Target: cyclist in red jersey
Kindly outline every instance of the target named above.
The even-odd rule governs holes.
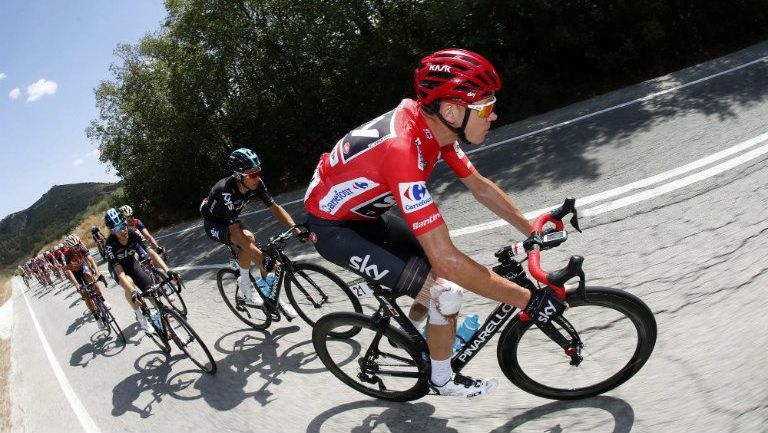
[[[63,252],[66,264],[66,274],[68,278],[73,284],[84,301],[87,307],[96,320],[99,321],[91,301],[84,287],[88,283],[101,279],[106,286],[106,281],[99,271],[96,263],[90,255],[89,251],[76,234],[70,234],[65,238],[64,243],[65,247]],[[104,300],[101,290],[98,284],[94,284],[94,289],[97,295],[100,296],[105,306],[111,310],[111,305]]]
[[[533,228],[508,195],[477,171],[462,150],[460,142],[478,144],[483,142],[492,123],[497,117],[493,110],[496,92],[501,86],[499,76],[489,61],[472,51],[449,49],[436,52],[422,59],[414,74],[417,100],[404,99],[395,110],[378,117],[350,132],[339,141],[332,150],[321,157],[305,196],[309,227],[317,236],[315,247],[324,258],[377,281],[381,285],[415,298],[408,317],[417,325],[428,317],[427,339],[432,360],[430,384],[435,393],[469,398],[490,394],[497,387],[494,379],[473,379],[452,372],[450,362],[456,327],[456,319],[462,300],[463,287],[482,296],[523,308],[531,317],[539,317],[540,312],[551,320],[561,314],[566,306],[548,290],[530,291],[498,275],[473,260],[456,248],[426,184],[439,155],[480,203],[528,237]],[[396,205],[403,219],[386,212]]]

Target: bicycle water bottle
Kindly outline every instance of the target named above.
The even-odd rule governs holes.
[[[476,333],[479,327],[479,315],[471,314],[466,316],[462,322],[457,328],[455,341],[453,347],[454,353],[460,350]]]
[[[266,297],[270,297],[272,293],[275,278],[273,273],[269,273],[265,280],[258,276],[257,286],[262,293]]]
[[[162,328],[159,315],[157,311],[158,310],[152,309],[150,312],[150,319],[157,329],[162,329]]]

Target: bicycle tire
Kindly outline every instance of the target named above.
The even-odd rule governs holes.
[[[217,367],[216,363],[206,345],[199,336],[184,318],[183,316],[176,311],[168,308],[163,315],[163,321],[168,331],[169,337],[187,356],[189,359],[203,371],[209,374],[215,374]],[[193,354],[190,349],[192,342],[197,342],[202,350],[202,354],[197,351]],[[187,339],[178,333],[182,329],[187,335]],[[203,362],[203,355],[208,359],[208,363]],[[180,326],[174,326],[172,322],[176,323]]]
[[[573,400],[591,397],[604,393],[621,385],[639,371],[649,358],[654,348],[657,334],[656,322],[652,312],[645,303],[632,294],[617,289],[602,287],[586,288],[586,301],[579,296],[572,295],[567,298],[570,307],[564,315],[576,330],[584,346],[582,352],[584,358],[578,367],[570,366],[569,357],[563,354],[563,349],[552,341],[531,322],[523,322],[516,315],[502,333],[497,348],[497,356],[500,367],[509,380],[524,391],[540,397],[559,400]],[[608,377],[591,383],[593,379],[586,377],[593,374]],[[530,368],[521,366],[521,359],[531,359]],[[624,361],[611,361],[612,352],[617,353]],[[570,380],[584,382],[576,385],[569,384]],[[583,307],[597,307],[600,311],[596,314],[593,309]],[[559,371],[565,372],[561,377],[555,377]],[[526,335],[530,341],[520,342]]]
[[[325,316],[318,320],[313,328],[312,339],[317,355],[329,371],[340,380],[352,388],[366,395],[384,400],[401,402],[419,399],[429,392],[427,380],[427,367],[420,361],[421,355],[417,345],[403,331],[388,325],[384,328],[378,344],[385,345],[384,350],[397,351],[397,354],[384,352],[367,362],[361,357],[368,353],[371,344],[361,344],[358,340],[366,341],[371,333],[375,334],[379,332],[382,325],[375,325],[370,317],[360,313],[336,312]],[[408,382],[404,390],[381,389],[382,376],[395,380]],[[345,339],[333,337],[333,329],[355,327],[360,330],[355,337]],[[396,365],[378,364],[379,359],[392,359],[392,362],[401,361],[401,367],[408,370],[400,373],[388,369]],[[363,382],[361,367],[365,363],[369,381],[379,379],[379,383]],[[358,345],[359,351],[348,356],[344,354],[345,346],[352,348]],[[333,357],[344,358],[343,362],[337,362]]]
[[[262,330],[268,328],[272,321],[271,315],[265,312],[264,307],[254,307],[246,306],[242,301],[237,299],[237,294],[239,293],[238,278],[238,272],[231,269],[226,268],[220,270],[217,274],[217,285],[221,296],[228,307],[243,323],[256,330]],[[258,315],[255,320],[251,313]],[[260,290],[255,291],[261,296]],[[234,286],[235,290],[232,290]]]
[[[176,281],[171,278],[164,286],[170,287],[176,300],[171,301],[169,293],[168,295],[165,290],[160,290],[159,292],[170,307],[181,315],[185,317],[187,316],[188,310],[185,302],[183,298],[180,294],[180,290],[178,289]],[[160,269],[154,268],[153,272],[155,273],[156,282],[163,281],[167,278],[167,274]]]
[[[318,319],[332,312],[351,312],[362,313],[362,308],[358,299],[343,280],[324,267],[315,264],[303,262],[295,262],[293,266],[293,273],[286,274],[284,286],[288,299],[302,319],[313,328]],[[361,330],[358,328],[351,328],[333,335],[338,338],[348,338],[353,336]],[[298,298],[294,290],[300,292]],[[324,294],[326,299],[322,299]]]
[[[121,328],[117,322],[113,314],[106,308],[102,305],[102,314],[106,313],[108,334],[110,333],[110,329],[114,331],[117,337],[125,344],[127,341],[123,332]]]

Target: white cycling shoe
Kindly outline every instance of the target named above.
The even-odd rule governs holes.
[[[148,334],[152,334],[154,332],[153,328],[149,325],[147,318],[138,310],[138,314],[137,312],[136,317],[138,323],[140,327],[144,332]]]
[[[469,399],[487,396],[494,392],[499,383],[494,379],[474,379],[454,372],[448,382],[441,386],[437,386],[430,381],[430,386],[433,391],[439,395],[450,396],[457,396]]]
[[[263,306],[264,302],[261,296],[255,292],[253,285],[249,281],[248,284],[239,285],[241,293],[245,300],[247,304],[252,306],[259,307]]]
[[[288,303],[284,302],[281,297],[279,300],[279,305],[285,314],[289,319],[294,319],[299,316],[298,315],[296,311],[290,303]]]

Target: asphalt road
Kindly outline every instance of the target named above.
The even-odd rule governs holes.
[[[468,401],[430,396],[414,402],[398,404],[371,399],[346,387],[325,370],[312,349],[310,328],[300,321],[275,323],[264,333],[244,328],[220,300],[215,284],[215,265],[228,262],[227,251],[208,240],[195,221],[160,232],[162,244],[170,248],[171,266],[183,269],[190,322],[212,350],[220,370],[214,377],[202,374],[177,351],[167,358],[140,334],[120,289],[111,286],[106,295],[130,340],[124,348],[103,337],[72,288],[59,284],[53,289],[14,290],[13,363],[13,420],[18,431],[109,431],[412,432],[549,432],[768,431],[768,369],[764,368],[768,334],[765,293],[768,246],[768,135],[768,60],[768,42],[714,61],[494,130],[485,145],[469,155],[477,168],[511,195],[525,213],[558,204],[567,196],[577,196],[584,234],[575,234],[560,248],[544,254],[544,269],[560,268],[570,254],[583,254],[589,284],[620,287],[642,298],[655,313],[660,333],[652,358],[636,376],[617,389],[599,397],[575,402],[555,402],[528,395],[507,382],[497,364],[493,341],[464,371],[469,374],[497,377],[501,383],[495,395],[484,400]],[[437,167],[429,185],[459,248],[483,264],[491,266],[495,249],[524,237],[507,226],[492,223],[498,219],[480,206],[442,164]],[[255,205],[244,221],[263,239],[281,228]],[[67,383],[55,375],[35,327],[25,295]],[[469,294],[462,312],[487,315],[495,304]],[[296,219],[302,219],[301,190],[277,198]],[[328,266],[309,247],[291,243],[290,252]],[[352,274],[335,268],[346,279]]]

